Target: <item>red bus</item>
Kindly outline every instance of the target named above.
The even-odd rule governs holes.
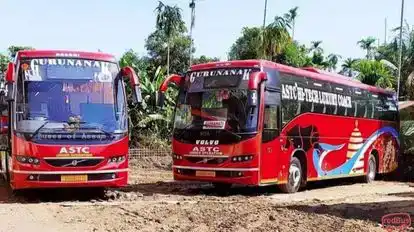
[[[263,60],[246,60],[242,61],[217,62],[195,65],[184,75],[172,75],[161,84],[158,105],[162,106],[164,94],[170,83],[174,83],[179,89],[175,113],[172,147],[173,155],[173,172],[175,180],[191,180],[211,182],[218,188],[229,187],[233,184],[252,185],[279,185],[284,192],[293,193],[305,186],[307,182],[331,178],[361,176],[368,182],[373,181],[377,173],[388,173],[396,169],[399,146],[397,101],[394,93],[358,82],[337,74],[328,73],[312,68],[299,69]]]
[[[16,55],[14,62],[10,62],[5,76],[6,84],[6,93],[2,95],[2,122],[0,171],[13,189],[60,187],[117,187],[126,185],[128,178],[128,133],[127,100],[124,79],[128,77],[133,91],[133,101],[138,104],[141,100],[138,76],[131,67],[120,69],[113,55],[103,53],[51,50],[34,50],[32,51],[19,51]]]

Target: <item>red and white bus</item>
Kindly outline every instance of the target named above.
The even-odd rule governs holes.
[[[246,60],[242,61],[217,62],[195,65],[183,76],[172,75],[160,86],[159,105],[162,106],[164,94],[171,82],[179,87],[179,94],[176,104],[172,146],[173,156],[173,171],[175,180],[191,180],[212,182],[217,187],[228,187],[232,184],[255,185],[279,185],[284,192],[291,193],[296,192],[309,181],[354,176],[363,176],[367,182],[373,181],[377,173],[388,173],[396,169],[399,146],[397,100],[393,92],[367,85],[340,75],[325,72],[312,68],[299,69],[263,60]]]
[[[141,99],[138,76],[131,67],[120,69],[114,57],[110,54],[72,51],[35,50],[31,51],[18,51],[14,62],[9,63],[6,75],[6,94],[2,94],[2,122],[0,171],[13,189],[59,187],[117,187],[126,185],[128,178],[128,138],[127,101],[124,80],[127,76],[132,86],[134,102],[139,103]]]

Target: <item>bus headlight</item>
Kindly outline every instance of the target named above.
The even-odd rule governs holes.
[[[182,160],[183,158],[183,156],[175,154],[173,154],[173,159],[178,160]]]
[[[38,165],[40,164],[40,160],[39,159],[35,157],[25,156],[16,156],[17,161],[21,163],[28,164]]]
[[[114,157],[109,157],[108,160],[108,164],[115,163],[121,163],[126,160],[126,157],[124,156],[112,156]]]
[[[250,161],[255,157],[252,155],[244,155],[242,156],[235,156],[231,158],[231,161],[234,162],[245,162]]]

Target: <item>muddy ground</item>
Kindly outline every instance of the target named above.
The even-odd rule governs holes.
[[[414,214],[414,189],[409,184],[382,180],[369,185],[359,183],[352,179],[337,181],[327,181],[311,185],[304,191],[289,195],[281,193],[276,187],[255,188],[235,187],[226,195],[216,193],[209,184],[173,182],[168,158],[146,159],[133,160],[129,186],[123,189],[99,191],[87,190],[64,190],[28,191],[12,196],[4,184],[0,184],[0,231],[10,232],[15,231],[164,231],[291,231],[385,231],[381,226],[381,216],[390,213],[403,212]]]

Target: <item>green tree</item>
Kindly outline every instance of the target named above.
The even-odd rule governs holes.
[[[413,81],[414,73],[414,28],[411,27],[406,23],[403,29],[402,46],[402,54],[401,77],[400,83],[401,85],[400,94],[405,95],[411,99],[414,98],[414,79]],[[380,60],[388,64],[388,66],[396,73],[393,75],[397,75],[397,67],[399,63],[399,28],[395,28],[393,31],[396,33],[393,39],[390,43],[380,46],[377,50],[376,60]]]
[[[342,71],[341,69],[340,74],[345,75],[349,77],[352,77],[353,75],[353,71],[355,70],[355,66],[359,60],[351,58],[347,58],[342,65]]]
[[[268,60],[272,60],[283,51],[284,47],[292,41],[288,30],[291,26],[290,21],[283,17],[276,16],[273,22],[266,27],[264,33],[260,33],[261,37],[262,35],[261,41],[262,41],[260,50],[262,53],[261,57]]]
[[[212,58],[208,57],[204,55],[203,55],[199,57],[195,59],[194,58],[193,64],[198,64],[212,62],[219,61],[220,59],[216,57]]]
[[[181,10],[179,7],[166,5],[163,2],[159,1],[159,5],[155,9],[157,13],[156,24],[156,28],[164,34],[166,38],[167,45],[167,74],[171,73],[170,72],[170,52],[171,40],[180,33],[182,33],[186,31],[185,25],[182,19]]]
[[[121,67],[132,66],[139,76],[143,101],[141,105],[133,105],[131,101],[128,102],[131,132],[131,146],[138,146],[139,143],[152,144],[159,141],[166,141],[171,131],[171,127],[169,124],[173,110],[173,103],[174,90],[172,89],[168,91],[166,102],[167,106],[165,110],[159,113],[155,105],[157,91],[166,76],[166,70],[161,66],[157,67],[153,74],[145,70],[149,67],[149,63],[146,57],[140,57],[133,50],[129,50],[124,53],[119,62]],[[131,90],[128,84],[127,86],[128,99],[130,99]]]
[[[377,86],[383,88],[395,88],[395,77],[391,73],[389,69],[384,64],[379,61],[373,60],[361,60],[354,66],[355,70],[359,72],[357,78],[363,83],[370,85]]]
[[[9,62],[9,57],[5,56],[7,55],[0,54],[0,75],[6,71],[8,62]]]
[[[148,53],[148,57],[150,65],[149,70],[151,77],[155,72],[156,68],[159,66],[164,66],[165,62],[169,63],[169,67],[170,73],[179,73],[187,70],[188,66],[188,52],[190,48],[191,41],[189,37],[183,34],[179,34],[170,39],[169,46],[165,43],[167,39],[165,34],[161,30],[157,30],[151,34],[150,34],[146,41],[145,46]],[[195,50],[193,47],[193,54]],[[167,75],[168,73],[168,66],[167,68]],[[167,50],[167,45],[169,48]]]
[[[33,50],[35,49],[29,46],[10,46],[8,49],[10,59],[12,59],[13,60],[17,52],[21,50]]]
[[[330,67],[330,63],[325,59],[324,52],[323,48],[321,47],[322,41],[313,41],[311,42],[311,46],[308,51],[312,53],[312,58],[311,58],[313,66],[314,66],[321,69],[326,69]]]
[[[296,41],[286,45],[282,53],[279,54],[274,61],[278,63],[279,63],[295,67],[299,67],[312,66],[312,58],[307,55],[308,51],[306,47],[303,45],[299,45]]]
[[[290,22],[292,30],[292,40],[294,39],[295,31],[295,22],[298,15],[298,14],[297,10],[298,12],[299,7],[295,7],[291,9],[283,16]]]
[[[372,59],[372,50],[374,49],[374,45],[377,39],[373,37],[369,37],[362,39],[356,43],[361,46],[361,48],[367,52],[366,57],[368,59]]]
[[[327,58],[328,59],[327,63],[328,61],[328,67],[329,71],[335,71],[340,58],[343,58],[340,55],[336,54],[329,54]]]
[[[259,53],[259,49],[261,41],[261,37],[260,36],[262,32],[261,28],[255,27],[244,27],[242,30],[242,34],[235,42],[231,47],[229,54],[229,60],[237,60],[256,59],[260,58]]]

